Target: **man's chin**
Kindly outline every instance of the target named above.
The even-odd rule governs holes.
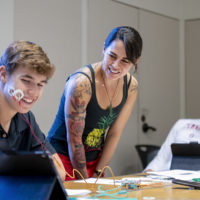
[[[32,107],[24,108],[21,107],[18,112],[22,114],[24,114],[28,112],[29,112]]]

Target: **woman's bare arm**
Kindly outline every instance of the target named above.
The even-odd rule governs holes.
[[[87,170],[86,165],[86,160],[84,146],[82,142],[82,135],[84,130],[85,124],[86,108],[89,101],[91,97],[91,86],[90,82],[87,77],[81,74],[78,74],[73,77],[66,83],[65,96],[65,120],[67,132],[68,149],[70,158],[73,168],[78,170],[84,177],[84,178],[88,178]],[[79,174],[76,173],[76,177],[80,178]]]

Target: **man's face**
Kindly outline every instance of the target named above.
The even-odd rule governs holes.
[[[4,87],[4,93],[11,107],[18,112],[23,113],[25,113],[29,111],[42,94],[44,85],[48,82],[46,76],[39,74],[35,71],[34,71],[27,67],[24,67],[18,66],[14,71],[12,74],[7,76],[7,80]],[[22,98],[17,98],[22,94],[23,94]]]

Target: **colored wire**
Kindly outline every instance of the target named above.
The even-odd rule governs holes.
[[[27,117],[23,114],[20,115],[22,118],[29,126],[32,134],[36,140],[41,146],[42,150],[44,150],[48,151],[44,145],[41,141],[36,135]]]
[[[44,150],[48,152],[52,157],[53,158],[54,158],[59,167],[64,171],[65,175],[66,175],[72,179],[76,178],[75,172],[77,172],[84,181],[86,184],[87,182],[81,173],[81,172],[76,169],[73,169],[72,174],[73,172],[72,176],[70,175],[60,163],[57,159],[56,156],[52,155],[52,153],[50,153],[41,141],[36,135],[27,117],[23,114],[20,115],[22,118],[29,126],[32,134],[36,140],[41,146],[42,150]],[[113,173],[111,168],[109,166],[105,166],[101,171],[101,172],[97,178],[97,179],[94,184],[98,183],[97,182],[104,172],[106,168],[109,169],[109,170],[111,174],[113,179],[114,185],[115,187],[115,178],[114,173]]]
[[[56,157],[56,155],[54,155],[50,152],[49,152],[45,146],[41,141],[36,135],[27,117],[23,114],[21,114],[22,119],[29,125],[30,129],[32,134],[36,140],[41,146],[42,150],[44,150],[55,160],[58,165],[64,172],[67,176],[73,179],[76,178],[75,172],[77,172],[84,181],[86,184],[87,182],[81,173],[81,172],[76,169],[73,169],[73,173],[72,177],[65,169],[64,166],[60,164],[60,163]],[[104,187],[100,185],[98,188],[101,194],[96,195],[95,197],[106,196],[108,196],[112,198],[118,199],[122,199],[122,197],[117,197],[116,195],[126,194],[127,192],[126,190],[122,190],[116,193],[109,194],[108,192],[111,192],[116,190],[119,189],[127,183],[125,183],[120,186],[116,188],[108,190],[102,190],[100,189]],[[98,181],[104,172],[106,168],[109,169],[109,170],[111,174],[113,179],[114,185],[115,187],[115,178],[114,174],[112,170],[109,166],[105,166],[101,171],[101,172],[97,178],[94,184],[97,184]],[[138,187],[134,188],[134,190],[142,189],[143,188],[148,189],[150,188],[156,188],[156,185],[158,188],[158,185],[157,184],[153,184],[153,187],[152,186],[152,185],[149,187],[146,186],[148,185],[142,185],[138,183],[139,184],[134,184]],[[94,198],[93,196],[92,198]]]
[[[115,187],[115,178],[114,174],[112,170],[109,166],[105,166],[101,171],[101,172],[97,178],[96,182],[95,180],[95,185],[104,172],[106,168],[109,169],[109,170],[111,174],[113,179],[114,185]]]
[[[108,196],[115,199],[123,199],[128,197],[128,192],[126,190],[120,190],[120,191],[117,191],[118,190],[121,189],[123,187],[123,184],[117,187],[117,188],[114,188],[114,189],[105,190],[104,187],[101,185],[98,186],[98,190],[101,193],[96,195],[90,198],[97,198],[102,196]],[[124,195],[125,194],[125,196],[122,197],[119,197],[118,195]],[[115,193],[110,193],[110,192],[115,192]],[[116,190],[117,192],[115,192]],[[103,189],[103,190],[102,189]]]

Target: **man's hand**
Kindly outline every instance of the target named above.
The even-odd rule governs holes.
[[[53,162],[57,170],[60,177],[63,182],[65,181],[65,175],[66,177],[65,169],[60,158],[57,153],[56,153],[52,155]]]

